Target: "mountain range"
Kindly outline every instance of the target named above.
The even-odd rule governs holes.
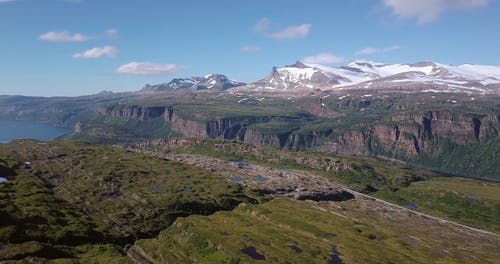
[[[147,85],[140,91],[145,92],[154,92],[194,90],[222,90],[235,89],[239,91],[299,92],[305,92],[318,89],[323,90],[370,89],[392,89],[431,92],[458,92],[486,94],[491,93],[496,93],[500,91],[500,67],[468,64],[454,66],[433,62],[422,62],[410,64],[387,64],[368,61],[355,61],[339,68],[316,64],[307,64],[299,61],[294,64],[279,68],[273,67],[269,75],[260,80],[246,84],[242,82],[231,80],[223,74],[211,74],[201,77],[177,78],[167,83],[152,85]]]

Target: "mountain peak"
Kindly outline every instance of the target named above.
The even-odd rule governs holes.
[[[233,87],[245,85],[245,83],[235,81],[231,80],[222,74],[208,74],[202,77],[196,77],[196,76],[185,78],[176,78],[172,79],[169,83],[163,83],[154,85],[146,84],[141,91],[155,92],[170,91],[198,90],[226,90]]]
[[[284,67],[293,68],[300,68],[298,69],[310,68],[310,67],[300,61],[296,61],[294,64],[288,65]]]

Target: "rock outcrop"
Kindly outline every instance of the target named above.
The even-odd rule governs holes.
[[[455,144],[461,145],[477,143],[497,137],[500,126],[500,117],[493,115],[479,115],[456,113],[445,111],[428,111],[417,113],[401,113],[391,116],[386,124],[377,124],[358,129],[349,130],[341,134],[335,139],[329,141],[318,147],[318,150],[328,152],[348,154],[363,154],[388,155],[406,159],[412,159],[424,153],[429,154],[439,150],[440,144],[446,141]]]

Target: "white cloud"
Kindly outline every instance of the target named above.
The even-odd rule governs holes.
[[[242,46],[240,49],[241,52],[247,52],[245,53],[252,52],[256,52],[261,51],[261,47],[259,46]]]
[[[114,58],[118,55],[118,51],[119,52],[117,48],[113,46],[106,46],[102,47],[98,47],[90,49],[80,53],[75,53],[72,58],[81,59],[95,59],[103,57]]]
[[[383,50],[383,52],[389,52],[393,51],[398,50],[401,48],[399,45],[392,45],[394,46],[385,47]]]
[[[184,68],[180,66],[175,64],[160,64],[148,62],[130,62],[130,63],[120,66],[116,71],[121,74],[134,75],[158,75],[171,74],[179,71]]]
[[[331,53],[319,53],[319,54],[312,56],[305,57],[302,61],[304,63],[313,64],[317,64],[328,65],[340,63],[344,61],[344,58],[341,57]]]
[[[397,50],[401,48],[399,45],[395,45],[386,47],[382,48],[379,48],[367,47],[357,51],[354,54],[358,56],[361,55],[369,55],[377,53],[382,53],[389,52]]]
[[[61,31],[57,32],[53,31],[52,32],[48,32],[39,36],[39,40],[41,40],[51,42],[84,42],[89,40],[91,38],[88,36],[84,35],[80,33],[72,33],[68,31]]]
[[[487,6],[492,0],[417,0],[382,0],[382,3],[387,7],[391,9],[394,14],[400,17],[408,19],[412,18],[416,18],[418,24],[423,24],[435,21],[443,13],[450,10],[467,10]]]
[[[308,35],[311,28],[311,24],[303,24],[301,25],[288,27],[283,30],[273,33],[268,34],[269,37],[275,39],[281,40],[290,39],[299,39],[304,38]]]
[[[270,20],[268,18],[264,17],[265,18],[261,18],[254,26],[254,31],[258,33],[262,33],[267,31],[270,25]]]
[[[377,53],[379,52],[379,49],[374,48],[370,47],[367,47],[365,48],[355,52],[355,55],[367,55]]]
[[[111,39],[114,39],[118,37],[118,31],[116,29],[112,28],[113,29],[108,29],[106,32],[106,36]]]
[[[291,26],[285,28],[279,31],[272,32],[270,29],[271,22],[268,18],[264,17],[259,20],[254,26],[254,31],[257,33],[262,34],[269,38],[281,40],[299,39],[304,38],[308,35],[310,30],[312,26],[311,24],[306,24]]]

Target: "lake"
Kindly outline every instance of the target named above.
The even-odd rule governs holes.
[[[51,126],[51,125],[27,121],[18,121],[0,120],[0,143],[7,143],[13,140],[18,139],[28,139],[47,140],[51,140],[66,133],[70,131],[69,129]]]

